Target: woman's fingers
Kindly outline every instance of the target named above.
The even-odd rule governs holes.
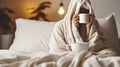
[[[78,17],[78,14],[74,14],[73,17],[74,18]]]
[[[79,19],[78,18],[74,18],[73,21],[73,23],[78,23],[79,21]]]
[[[94,21],[95,20],[95,16],[91,14],[90,15],[90,19],[88,24],[87,25],[88,30],[89,29]]]
[[[92,24],[95,19],[95,16],[91,14],[89,15],[90,17],[90,23]]]
[[[78,21],[79,19],[77,15],[74,15],[72,19],[74,21]],[[73,23],[74,23],[74,22],[73,21]]]
[[[74,14],[72,18],[72,24],[73,22],[78,29],[79,26],[79,19],[80,21],[78,14]],[[95,16],[91,14],[89,15],[90,17],[90,19],[88,24],[87,25],[88,30],[90,28],[92,24],[95,19]]]
[[[72,18],[72,23],[74,23],[76,27],[79,27],[79,18],[77,14],[74,14]]]
[[[90,18],[89,23],[86,25],[87,29],[87,36],[89,36],[90,30],[91,27],[93,22],[94,22],[95,18],[95,16],[91,14],[89,16]]]

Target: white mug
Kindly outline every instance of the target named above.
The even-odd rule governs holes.
[[[89,43],[87,42],[82,42],[80,43],[71,43],[70,47],[71,45],[71,50],[76,53],[78,53],[84,50],[88,50],[88,47]]]
[[[89,21],[89,14],[84,13],[80,13],[79,16],[79,23],[88,23]]]

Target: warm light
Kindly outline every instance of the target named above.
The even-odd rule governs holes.
[[[30,13],[34,11],[35,7],[33,6],[27,8],[28,13]]]
[[[61,3],[58,11],[59,14],[62,15],[65,13],[65,9],[64,8],[63,3]]]

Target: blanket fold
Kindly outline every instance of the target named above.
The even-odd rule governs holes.
[[[67,53],[64,55],[51,54],[47,53],[43,53],[39,52],[30,54],[29,53],[25,53],[16,51],[17,52],[13,51],[8,51],[10,50],[2,51],[0,49],[0,57],[3,57],[1,58],[0,59],[0,67],[92,67],[90,66],[95,67],[109,67],[111,66],[116,67],[120,67],[120,57],[116,56],[112,57],[107,57],[105,58],[99,57],[93,54],[93,52],[89,51],[83,51],[79,53],[76,53],[76,54],[72,52]],[[11,56],[15,55],[14,56],[14,57]],[[3,56],[4,54],[4,58]]]

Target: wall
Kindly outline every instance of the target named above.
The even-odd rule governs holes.
[[[57,12],[59,6],[60,0],[0,0],[0,7],[6,6],[11,8],[11,9],[15,10],[16,14],[15,12],[14,18],[22,17],[25,18],[29,18],[29,15],[27,11],[26,10],[26,9],[31,7],[34,6],[38,6],[38,4],[45,1],[49,1],[52,2],[51,8],[46,9],[45,12],[49,11],[48,15],[50,19],[54,20],[58,20],[62,18],[64,16],[59,16],[59,18]],[[117,22],[117,26],[118,26],[120,25],[119,21],[120,23],[120,6],[119,8],[120,4],[120,0],[91,0],[91,2],[93,6],[95,13],[98,18],[104,17],[113,12],[115,12]],[[66,10],[67,8],[68,3],[69,5],[69,0],[63,0],[63,2],[65,6]],[[55,16],[56,16],[58,17],[54,17]],[[120,28],[119,31],[120,33]]]
[[[120,34],[120,0],[91,0],[92,5],[95,12],[97,18],[100,18],[108,16],[110,13],[114,12],[116,16],[116,20],[118,29],[118,33]],[[0,0],[0,7],[2,7],[6,6],[12,9],[16,12],[15,14],[11,15],[13,19],[14,18],[22,17],[25,18],[29,18],[28,14],[29,15],[26,10],[27,10],[27,8],[31,7],[32,5],[37,6],[38,6],[38,4],[44,1],[47,1],[47,0]],[[53,20],[58,20],[64,17],[62,16],[58,16],[57,11],[59,6],[60,0],[48,0],[49,1],[51,1],[53,5],[50,7],[52,7],[50,11],[50,9],[45,10],[46,14],[48,10],[49,13],[48,14],[50,19]],[[67,10],[68,3],[69,5],[69,0],[63,0],[63,2]],[[119,36],[120,38],[120,35]]]
[[[50,8],[46,8],[46,9],[42,11],[46,13],[44,14],[47,14],[47,18],[51,21],[57,21],[63,18],[65,16],[63,15],[59,15],[57,12],[61,1],[59,0],[0,0],[0,8],[5,7],[9,8],[15,12],[14,14],[9,14],[9,15],[13,21],[17,18],[29,18],[35,15],[31,15],[30,12],[32,12],[32,10],[37,8],[39,5],[40,4],[46,1],[48,1],[52,3],[50,6]],[[12,35],[10,34],[1,34],[1,30],[0,33],[0,48],[8,48],[10,43],[9,44],[10,40],[9,35]],[[66,11],[67,9],[67,7],[69,3],[69,0],[63,0],[63,4],[64,4]],[[15,22],[13,22],[12,25],[12,31],[15,31]]]
[[[99,18],[106,17],[107,16],[111,13],[114,12],[115,14],[117,25],[119,35],[120,33],[120,0],[91,0],[91,2],[93,6],[95,13],[98,19]],[[120,38],[120,35],[119,36]]]
[[[5,6],[6,7],[7,7],[15,11],[15,14],[11,14],[10,17],[11,15],[13,19],[21,17],[24,18],[29,18],[35,15],[29,13],[33,11],[32,10],[37,8],[39,5],[40,4],[43,2],[48,1],[52,3],[50,6],[50,8],[46,8],[43,12],[45,12],[47,14],[47,18],[49,18],[51,22],[52,21],[56,21],[62,18],[63,18],[64,15],[60,15],[57,13],[59,6],[59,5],[61,1],[62,0],[0,0],[0,8]],[[67,9],[67,5],[68,7],[69,0],[63,0],[63,4],[64,4],[66,11]]]

